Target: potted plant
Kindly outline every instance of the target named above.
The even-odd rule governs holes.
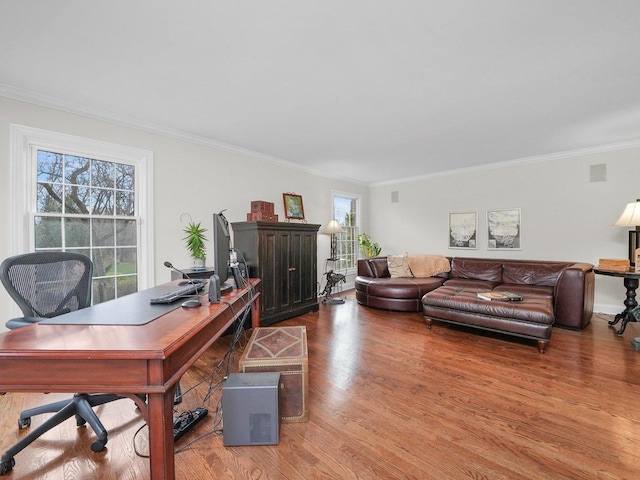
[[[207,240],[204,234],[207,230],[201,226],[201,223],[196,223],[191,220],[183,231],[188,235],[183,238],[192,257],[194,262],[194,270],[205,269],[206,254],[205,243]]]
[[[367,233],[362,233],[357,236],[357,240],[360,247],[360,252],[368,258],[374,257],[380,254],[381,250],[381,246],[377,243],[372,241]]]

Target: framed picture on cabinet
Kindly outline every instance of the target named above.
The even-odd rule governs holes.
[[[509,209],[491,210],[487,211],[487,237],[488,241],[487,248],[490,250],[521,250],[521,208],[511,208]]]
[[[477,212],[455,212],[449,213],[449,248],[454,249],[477,249]]]
[[[303,196],[292,193],[283,193],[283,197],[285,216],[288,219],[304,220],[305,218],[302,197]]]

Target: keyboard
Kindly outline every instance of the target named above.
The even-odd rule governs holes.
[[[167,293],[157,297],[154,297],[149,300],[150,304],[163,304],[172,303],[187,296],[195,294],[199,291],[205,287],[205,283],[194,282],[177,288]]]

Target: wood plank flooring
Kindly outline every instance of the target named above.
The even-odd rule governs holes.
[[[310,372],[310,419],[307,423],[283,424],[278,446],[223,447],[215,412],[220,390],[214,387],[219,378],[206,379],[224,357],[231,336],[221,338],[182,379],[183,390],[207,380],[186,394],[177,411],[199,406],[211,389],[208,417],[176,443],[176,474],[179,479],[553,479],[640,479],[640,352],[629,344],[640,332],[639,324],[630,324],[621,338],[606,324],[611,317],[597,314],[584,332],[555,329],[545,354],[538,353],[535,343],[434,323],[432,331],[427,329],[420,314],[394,313],[357,306],[352,292],[347,292],[345,305],[321,306],[319,312],[286,321],[277,325],[307,325]],[[131,401],[122,400],[97,409],[110,434],[107,449],[97,454],[89,451],[93,433],[71,421],[54,430],[16,456],[16,466],[6,479],[109,479],[128,480],[149,478],[148,459],[137,455],[146,451],[147,433],[144,424]],[[15,426],[20,409],[65,397],[61,395],[8,394],[0,398],[1,453],[20,435]],[[246,339],[237,348],[231,363],[234,372]],[[32,426],[42,421],[34,417]]]

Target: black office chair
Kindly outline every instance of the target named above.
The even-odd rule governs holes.
[[[9,329],[20,328],[50,318],[90,306],[93,265],[89,258],[80,254],[68,252],[36,252],[11,257],[0,263],[0,278],[7,291],[20,307],[24,316],[10,320],[6,324]],[[77,426],[82,426],[88,422],[97,435],[97,439],[91,444],[91,450],[97,452],[102,451],[107,442],[107,432],[92,408],[124,397],[113,394],[90,394],[77,393],[70,399],[22,411],[17,425],[22,430],[30,425],[32,416],[44,413],[55,413],[4,453],[0,462],[0,475],[9,472],[15,464],[14,456],[42,435],[69,418],[76,416]]]

